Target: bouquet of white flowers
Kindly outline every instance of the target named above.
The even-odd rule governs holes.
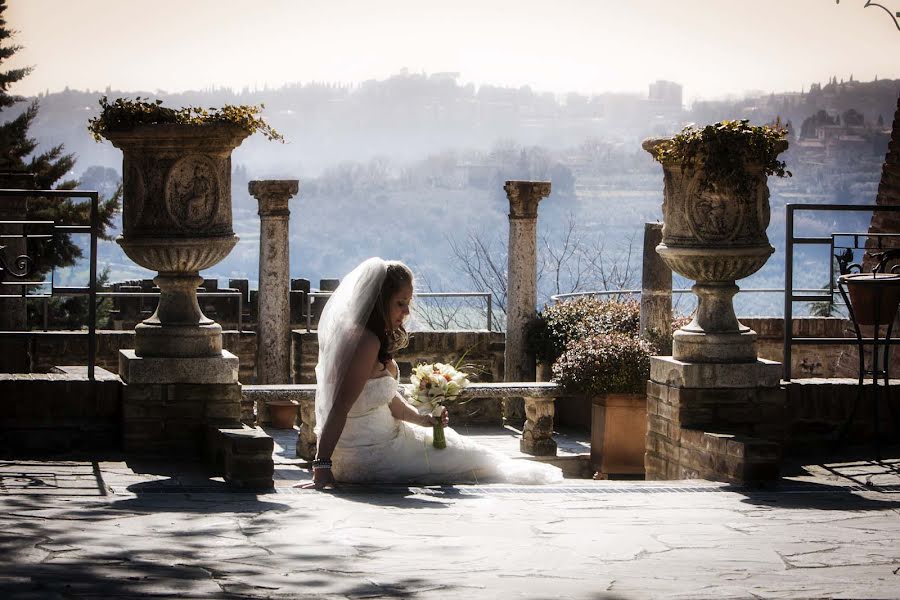
[[[435,448],[445,448],[446,444],[441,419],[445,403],[452,402],[469,383],[467,374],[459,371],[453,366],[441,363],[420,364],[414,370],[410,378],[412,384],[411,401],[420,414],[430,414],[438,419],[434,427],[434,439],[433,444]]]

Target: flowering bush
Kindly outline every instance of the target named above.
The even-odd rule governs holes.
[[[571,342],[552,367],[554,380],[571,392],[589,395],[599,395],[605,393],[639,393],[644,391],[649,374],[650,358],[656,351],[651,343],[634,335],[613,332],[593,336]]]
[[[638,336],[640,325],[640,304],[633,300],[617,301],[585,296],[572,300],[560,302],[549,305],[530,323],[526,332],[526,349],[539,360],[552,363],[563,353],[571,342],[600,334],[615,332]]]

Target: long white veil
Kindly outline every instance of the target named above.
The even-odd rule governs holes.
[[[348,368],[365,331],[365,325],[378,298],[387,272],[387,262],[374,256],[360,264],[344,278],[328,300],[319,321],[318,330],[319,358],[315,370],[317,383],[315,404],[316,424],[314,429],[316,436],[320,435]]]

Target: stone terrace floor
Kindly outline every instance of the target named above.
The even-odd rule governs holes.
[[[0,598],[439,598],[718,598],[781,597],[900,598],[900,446],[887,449],[888,460],[873,462],[870,448],[847,449],[840,455],[788,465],[783,481],[767,489],[742,488],[705,481],[658,482],[569,480],[553,487],[521,487],[498,484],[436,487],[346,486],[329,493],[297,489],[292,485],[308,478],[289,449],[290,433],[276,452],[277,486],[271,494],[228,493],[221,481],[207,479],[198,465],[104,457],[64,457],[39,460],[0,460]],[[491,435],[501,440],[508,432],[473,432],[489,444]]]

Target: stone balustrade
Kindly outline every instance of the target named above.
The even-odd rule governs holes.
[[[562,397],[562,389],[556,383],[526,382],[510,382],[506,383],[473,383],[461,392],[460,399],[502,399],[514,397],[524,397],[526,420],[519,448],[523,453],[539,456],[556,456],[558,446],[553,438],[553,424],[556,399]],[[314,457],[316,447],[314,403],[316,384],[295,384],[291,385],[247,385],[242,388],[244,403],[255,403],[258,408],[273,400],[296,400],[299,404],[301,426],[297,444],[297,455],[308,460]]]

